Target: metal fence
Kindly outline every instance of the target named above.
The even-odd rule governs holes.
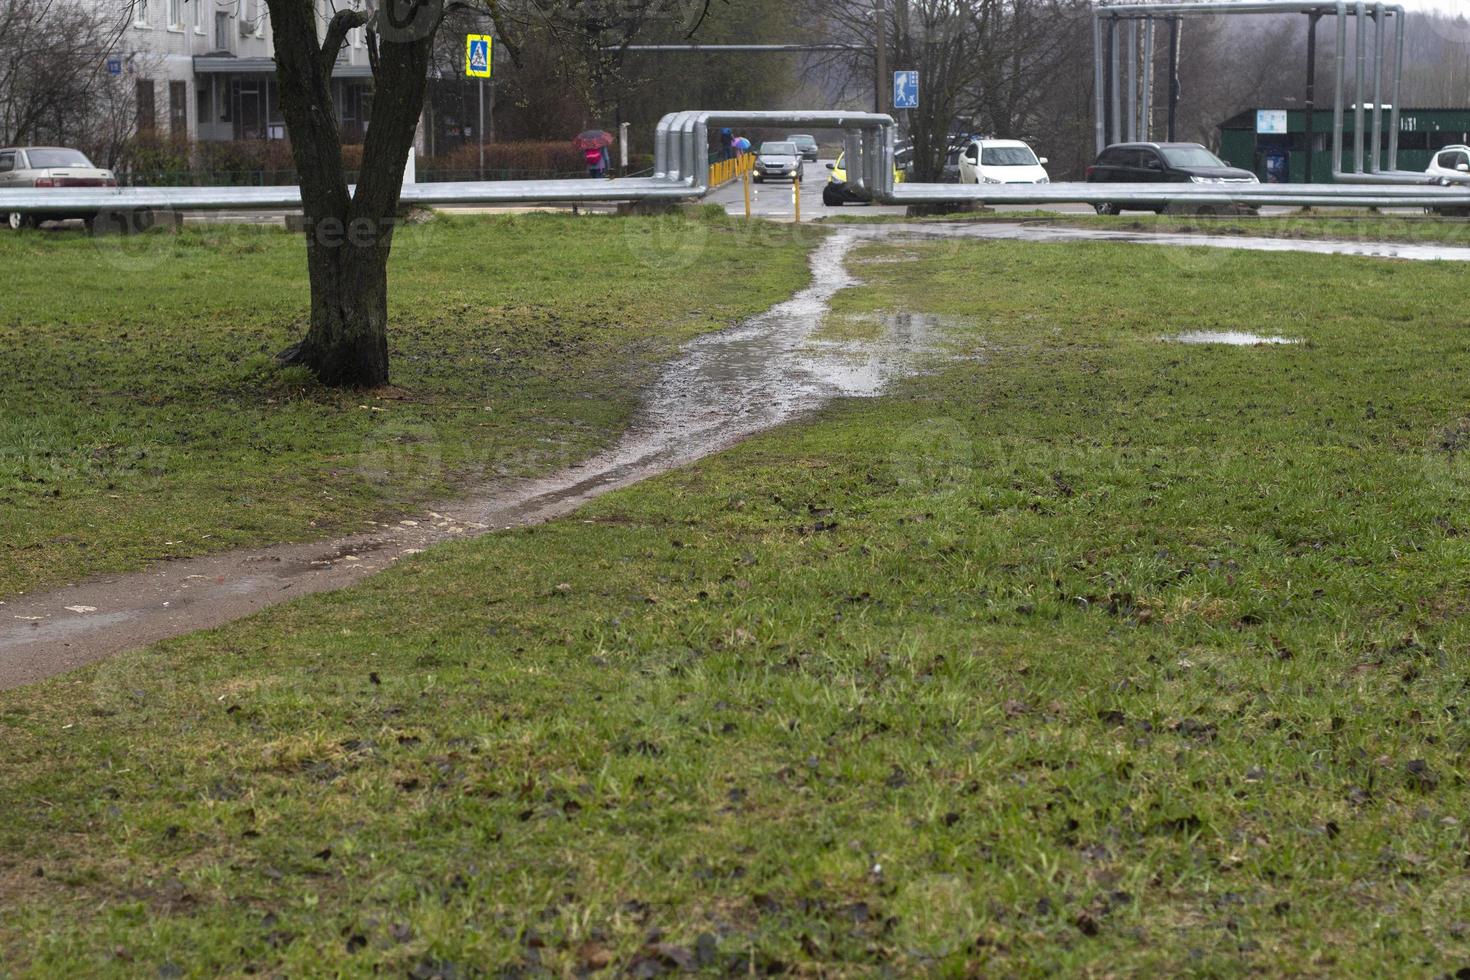
[[[1170,183],[1059,183],[1039,185],[900,183],[895,177],[897,127],[892,117],[882,114],[825,111],[715,112],[691,111],[667,115],[656,127],[654,173],[648,177],[445,181],[405,184],[400,198],[405,205],[643,202],[694,201],[707,196],[725,172],[710,160],[710,130],[722,126],[808,127],[843,130],[847,184],[852,193],[876,202],[909,205],[967,202],[990,204],[1117,204],[1148,209],[1258,207],[1264,205],[1470,209],[1470,185],[1337,183],[1328,185],[1198,184]],[[27,189],[0,189],[0,212],[45,213],[119,212],[144,209],[195,210],[300,208],[300,193],[296,186],[158,187]]]

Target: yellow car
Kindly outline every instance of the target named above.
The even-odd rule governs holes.
[[[865,203],[870,199],[859,194],[848,187],[845,166],[845,153],[841,153],[833,164],[829,164],[828,168],[831,172],[829,179],[823,190],[823,202],[826,206],[835,207],[848,203],[860,202]],[[895,183],[903,183],[905,179],[906,167],[900,163],[895,164],[894,175]],[[904,151],[900,150],[899,157],[903,156]]]

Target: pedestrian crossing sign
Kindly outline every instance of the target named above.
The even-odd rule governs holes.
[[[490,78],[492,73],[492,38],[487,35],[466,35],[466,73],[467,77]]]

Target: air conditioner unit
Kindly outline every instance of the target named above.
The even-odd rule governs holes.
[[[241,18],[237,20],[238,25],[239,35],[243,37],[253,36],[255,28],[253,22],[245,18]]]

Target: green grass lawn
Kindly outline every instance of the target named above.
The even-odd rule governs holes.
[[[302,239],[278,229],[218,225],[128,239],[52,233],[0,234],[0,264],[7,272],[0,298],[0,597],[164,559],[247,545],[322,537],[439,495],[475,478],[539,472],[582,458],[620,433],[636,400],[635,384],[689,336],[730,324],[785,297],[805,281],[810,232],[751,230],[725,219],[528,215],[502,218],[448,218],[400,229],[395,241],[390,296],[393,390],[373,393],[324,391],[301,369],[278,369],[273,356],[304,332],[308,304]]]
[[[551,525],[435,548],[347,591],[304,601],[1,696],[0,971],[24,975],[480,975],[598,972],[648,977],[663,968],[824,974],[1446,976],[1470,966],[1470,793],[1467,789],[1470,502],[1463,451],[1470,443],[1470,327],[1463,266],[1271,254],[1194,268],[1145,247],[979,243],[865,248],[853,266],[868,284],[838,296],[838,320],[898,310],[945,314],[961,360],[900,385],[885,399],[848,402],[698,465],[605,498]],[[1226,328],[1301,339],[1278,347],[1183,346],[1158,339],[1179,330]]]

